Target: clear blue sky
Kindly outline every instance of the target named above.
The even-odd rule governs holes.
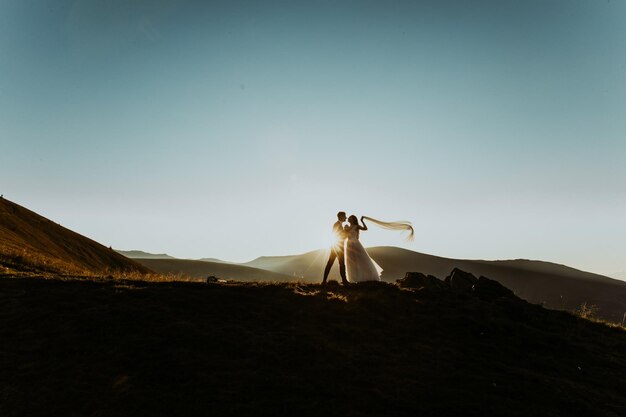
[[[0,193],[104,244],[118,248],[165,252],[181,257],[215,257],[242,262],[260,255],[296,254],[323,246],[337,210],[392,220],[413,220],[417,239],[409,245],[393,232],[371,231],[361,237],[366,245],[395,245],[447,257],[495,259],[510,258],[544,259],[602,273],[626,269],[626,1],[405,1],[355,2],[114,0],[46,1],[3,0],[0,4]]]

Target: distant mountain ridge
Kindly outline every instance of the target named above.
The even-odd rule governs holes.
[[[140,250],[122,250],[116,249],[116,253],[117,252],[126,257],[132,259],[162,259],[193,260],[191,259],[187,259],[179,258],[166,254],[167,253],[158,254],[147,252]],[[230,262],[215,258],[201,258],[196,261],[210,262],[221,263],[226,263],[230,264],[233,262]]]
[[[52,273],[78,275],[87,274],[108,274],[117,272],[132,273],[150,273],[149,269],[94,241],[62,226],[28,209],[6,199],[0,197],[0,273]]]
[[[164,253],[162,254],[154,254],[139,250],[131,250],[127,251],[116,249],[116,253],[117,252],[124,256],[128,258],[135,259],[139,258],[142,259],[176,259],[176,258]]]

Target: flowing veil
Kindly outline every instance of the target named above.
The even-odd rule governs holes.
[[[407,237],[407,241],[414,241],[414,230],[411,223],[407,221],[386,222],[375,219],[367,216],[363,216],[363,218],[373,223],[382,228],[390,230],[409,231],[409,235]]]

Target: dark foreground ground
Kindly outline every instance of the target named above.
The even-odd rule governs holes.
[[[515,300],[504,299],[488,302],[470,296],[430,290],[404,290],[392,285],[375,283],[344,288],[332,284],[325,290],[315,285],[267,285],[74,281],[0,278],[0,416],[124,416],[261,415],[312,416],[337,415],[475,416],[494,415],[527,416],[626,416],[626,332]]]

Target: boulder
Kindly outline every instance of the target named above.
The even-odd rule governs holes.
[[[475,286],[474,290],[474,294],[481,299],[487,301],[492,301],[500,298],[515,299],[517,298],[513,292],[498,282],[494,280],[481,276]]]
[[[434,276],[430,275],[426,275],[422,273],[418,272],[407,272],[404,278],[397,280],[397,284],[401,287],[406,288],[420,288],[439,289],[443,289],[447,287],[446,283]]]
[[[452,291],[458,293],[473,293],[475,286],[478,282],[478,279],[472,274],[461,270],[455,267],[448,277],[445,278],[445,281],[449,286]]]

